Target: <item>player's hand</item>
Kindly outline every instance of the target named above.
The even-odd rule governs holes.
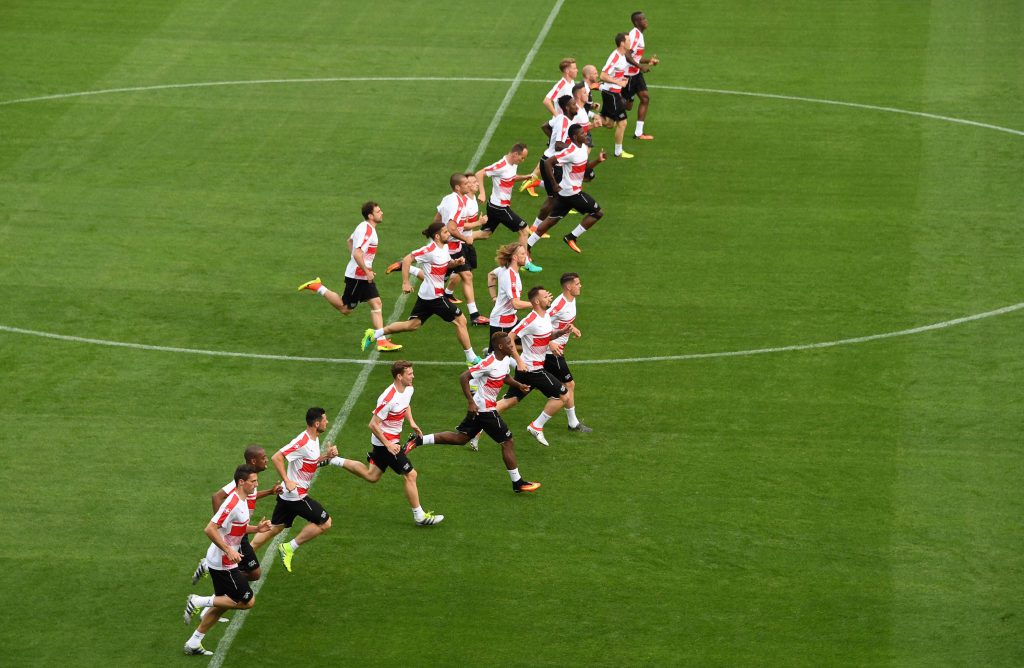
[[[656,54],[652,56],[650,60],[650,66],[654,66],[660,63],[660,61],[657,56]]]
[[[598,157],[598,163],[603,162],[607,160],[607,155],[605,150],[601,148],[601,150]]]
[[[285,488],[286,486],[287,491],[292,492],[297,488],[297,482],[287,479],[284,482]]]
[[[241,555],[235,550],[229,546],[225,554],[230,562],[238,564],[241,560]]]
[[[375,277],[375,273],[372,269],[369,269],[365,271],[366,276],[366,280],[371,283],[374,282]]]
[[[279,482],[273,486],[272,491],[273,495],[278,495],[283,491],[283,487],[281,483]]]
[[[532,388],[530,387],[532,386],[520,384],[519,388],[518,388],[521,392],[525,394],[530,392]]]
[[[338,449],[336,445],[330,443],[330,445],[323,455],[327,456],[328,458],[332,458],[338,456]]]
[[[272,526],[269,519],[264,518],[257,524],[257,533],[264,533],[270,531]]]
[[[581,338],[582,334],[579,329],[574,326],[571,326],[570,329],[571,333],[577,338]]]
[[[517,370],[519,371],[526,372],[527,370],[527,366],[525,362],[521,358],[517,363]]]
[[[485,195],[482,190],[478,195],[478,198],[477,198],[480,203],[485,203],[486,199]]]
[[[408,282],[403,282],[402,287],[403,292],[407,294],[412,292],[412,287],[410,283]]]
[[[560,356],[564,355],[564,347],[560,344],[553,342],[549,344],[549,348],[555,355]]]
[[[464,257],[461,257],[454,260],[454,266],[460,266],[464,265],[466,261]]]
[[[476,404],[472,399],[468,401],[467,411],[472,414],[476,414],[479,412],[479,408]]]
[[[400,444],[396,441],[386,441],[386,449],[393,455],[398,455],[401,450]]]

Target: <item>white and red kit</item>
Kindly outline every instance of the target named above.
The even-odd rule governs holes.
[[[569,301],[563,293],[557,297],[547,311],[547,314],[551,321],[551,325],[554,330],[568,329],[575,322],[576,316],[576,308],[575,299]],[[569,332],[567,332],[553,341],[564,347],[568,343],[569,337]]]
[[[375,408],[372,412],[382,421],[381,428],[386,438],[393,443],[399,441],[414,390],[411,386],[406,387],[404,391],[399,392],[393,383],[378,398]],[[371,431],[371,443],[376,446],[386,446],[385,442],[381,443],[376,434]]]
[[[460,230],[469,224],[473,224],[478,222],[480,218],[478,202],[475,197],[468,196],[463,212],[462,225],[460,225]]]
[[[584,132],[591,132],[591,121],[589,112],[587,111],[585,107],[581,106],[572,120],[572,124],[577,124],[583,127]]]
[[[451,257],[447,248],[432,241],[426,245],[412,252],[413,260],[419,263],[423,270],[423,280],[417,293],[419,297],[425,300],[432,300],[441,297],[444,292],[444,280]]]
[[[560,189],[558,194],[567,197],[577,194],[582,191],[584,175],[588,165],[589,153],[589,146],[578,146],[571,142],[568,147],[556,154],[556,164],[563,166],[562,178],[559,184]]]
[[[572,94],[572,88],[575,82],[571,80],[568,80],[563,77],[556,82],[545,98],[551,102],[555,110],[554,117],[564,114],[558,104],[558,99],[563,96]]]
[[[542,370],[553,330],[550,317],[546,313],[540,314],[532,310],[531,313],[520,321],[510,334],[515,337],[519,337],[522,343],[522,350],[521,357],[526,364],[528,372]]]
[[[232,490],[210,521],[218,527],[218,531],[226,544],[238,552],[249,525],[250,511],[248,505],[238,492]],[[206,562],[209,568],[219,570],[229,570],[237,568],[237,564],[230,561],[225,553],[212,541],[206,555]]]
[[[508,328],[513,326],[517,319],[517,313],[512,300],[520,298],[522,286],[521,280],[517,271],[513,271],[508,267],[499,267],[491,271],[497,278],[495,303],[490,314],[490,326]]]
[[[552,118],[548,123],[551,130],[548,148],[543,152],[544,158],[549,158],[557,153],[556,143],[560,142],[564,143],[568,141],[568,130],[573,121],[562,113],[560,115]]]
[[[378,242],[375,226],[364,220],[355,229],[349,238],[352,243],[352,250],[353,254],[357,248],[362,250],[364,263],[367,268],[371,268],[376,253]],[[353,255],[350,259],[345,272],[345,277],[366,280],[366,273],[357,263]]]
[[[518,166],[511,164],[506,156],[491,165],[484,168],[484,175],[492,178],[492,188],[489,200],[490,204],[497,207],[506,207],[510,205],[512,191],[517,173]]]
[[[645,44],[643,34],[638,28],[634,27],[628,34],[628,42],[630,55],[634,61],[639,64],[643,56],[645,48]],[[628,64],[625,73],[626,76],[634,76],[640,73],[640,68]]]
[[[318,437],[312,439],[305,430],[278,451],[286,458],[286,471],[289,479],[296,482],[297,486],[294,491],[289,491],[285,485],[279,496],[284,501],[296,501],[305,498],[316,470],[321,451]]]
[[[629,65],[624,56],[616,49],[610,55],[601,72],[615,79],[623,79],[626,75],[626,69]],[[615,93],[621,92],[621,86],[604,81],[601,82],[600,90]]]
[[[461,233],[465,222],[465,209],[469,197],[453,192],[445,196],[441,201],[437,208],[441,222],[447,226],[450,221],[454,221],[457,230]],[[448,249],[450,253],[455,253],[462,249],[462,241],[452,235],[447,242]]]
[[[257,497],[258,489],[254,489],[253,494],[246,496],[246,501],[249,510],[251,514],[255,509]],[[222,487],[221,491],[228,495],[237,488],[234,480]]]
[[[495,354],[491,353],[478,364],[470,367],[469,371],[477,388],[473,396],[474,403],[481,411],[494,411],[497,407],[497,398],[507,376],[516,370],[515,360],[511,356],[507,356],[500,361],[496,359]]]

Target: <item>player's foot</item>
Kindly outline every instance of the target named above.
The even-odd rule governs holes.
[[[401,261],[397,261],[388,265],[385,270],[385,274],[390,274],[397,271],[401,268]]]
[[[579,212],[574,209],[570,209],[570,210],[567,215],[579,215]]]
[[[569,431],[581,433],[592,433],[593,429],[581,421],[575,426],[569,426],[568,429]]]
[[[537,273],[542,272],[543,268],[533,263],[531,259],[524,264],[522,268],[528,272],[533,273]]]
[[[377,350],[381,352],[388,352],[400,350],[403,346],[399,344],[396,344],[388,339],[379,339],[377,342]]]
[[[484,326],[489,325],[489,319],[481,315],[477,314],[478,315],[470,317],[470,324],[476,326]]]
[[[479,434],[475,435],[469,442],[469,446],[470,450],[474,451],[474,452],[479,450]]]
[[[541,485],[540,483],[528,481],[524,479],[520,479],[520,480],[513,482],[513,489],[515,493],[530,492],[536,491]]]
[[[374,341],[374,330],[371,328],[367,328],[364,332],[361,342],[361,349],[364,351],[368,350]]]
[[[463,301],[455,296],[446,294],[445,296],[449,302],[449,303],[457,305],[463,303]]]
[[[467,367],[472,367],[477,365],[481,363],[483,359],[479,356],[475,356],[473,360],[469,361],[466,362]]]
[[[537,226],[530,226],[528,230],[532,233],[536,233],[537,231]],[[550,238],[550,234],[546,233],[545,233],[541,235],[541,238],[544,239]]]
[[[414,433],[409,436],[403,448],[403,453],[407,455],[414,449],[419,446],[423,444],[422,437],[415,433]]]
[[[620,154],[616,155],[614,157],[626,159],[631,159],[635,157],[634,154],[629,153],[623,150]]]
[[[195,586],[202,578],[208,574],[208,569],[205,558],[201,558],[199,563],[194,572],[192,576],[192,585]]]
[[[641,140],[652,140],[655,138],[651,135],[645,134],[634,134],[634,139]]]
[[[297,290],[301,291],[305,289],[315,292],[322,286],[321,277],[317,277],[314,279],[306,282],[298,286]]]
[[[209,656],[213,656],[215,653],[204,648],[201,644],[196,647],[190,647],[187,643],[183,649],[184,655]]]
[[[416,520],[416,524],[420,526],[432,526],[441,523],[444,519],[444,515],[436,514],[432,512],[426,512],[423,519],[420,520]]]
[[[525,179],[520,187],[520,192],[524,192],[531,188],[535,187],[539,182],[535,179]]]
[[[189,594],[187,597],[183,615],[183,620],[186,625],[190,624],[193,616],[200,610],[200,606],[195,603],[193,599],[193,595]]]
[[[527,426],[527,430],[541,445],[546,446],[550,446],[544,435],[542,427],[541,429],[535,428],[532,423]]]
[[[294,554],[294,549],[291,547],[290,542],[285,542],[278,546],[278,550],[282,563],[288,572],[292,572],[292,561]]]
[[[569,235],[563,236],[563,240],[570,249],[577,253],[583,253],[577,244],[577,240]]]

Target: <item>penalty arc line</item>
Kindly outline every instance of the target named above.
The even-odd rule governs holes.
[[[525,73],[532,62],[551,27],[565,0],[557,0],[533,45],[524,60],[504,99],[496,111],[488,128],[466,170],[473,170],[489,143]],[[374,348],[367,363],[361,371],[335,421],[334,427],[329,431],[325,441],[332,442],[349,416],[357,400],[365,389],[367,380],[375,365],[379,352]],[[218,646],[215,655],[210,664],[211,668],[220,668],[227,655],[234,640],[244,624],[247,610],[235,615]],[[278,546],[289,532],[283,531],[273,539],[264,553],[264,558],[269,553],[272,562]],[[391,320],[395,320],[403,310],[408,295],[404,293],[396,301],[395,307]],[[269,574],[269,563],[267,570],[252,588],[254,597]],[[310,484],[311,488],[319,472],[318,468]]]

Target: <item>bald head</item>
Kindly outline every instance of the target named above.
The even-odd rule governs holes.
[[[460,188],[466,180],[466,177],[464,173],[453,173],[450,179],[450,185],[453,190]]]

